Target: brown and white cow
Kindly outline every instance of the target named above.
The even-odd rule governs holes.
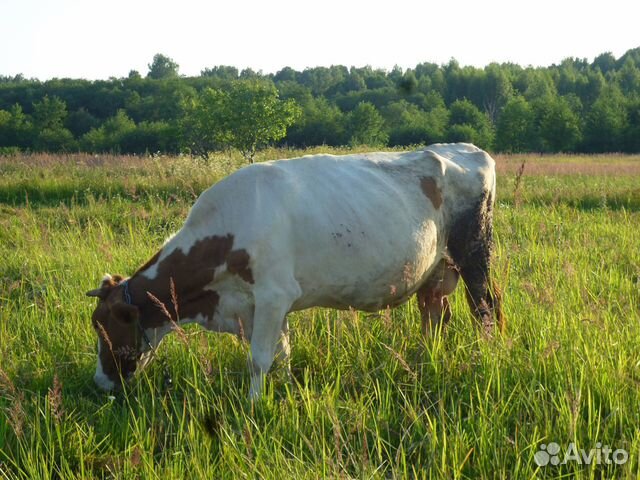
[[[373,311],[402,304],[416,293],[425,333],[451,314],[446,296],[454,290],[459,274],[464,280],[471,310],[486,326],[499,316],[499,307],[489,279],[492,244],[492,210],[495,194],[495,163],[487,153],[469,144],[436,144],[414,152],[370,153],[341,156],[319,155],[256,164],[241,169],[203,192],[190,212],[183,227],[143,266],[128,279],[106,276],[100,288],[86,293],[99,299],[92,321],[99,335],[96,384],[109,390],[128,378],[172,327],[166,313],[149,297],[151,293],[180,324],[194,322],[209,330],[242,334],[251,342],[250,366],[252,374],[250,397],[259,396],[264,378],[278,352],[289,358],[287,313],[315,306]],[[177,300],[177,314],[172,302],[172,282]]]

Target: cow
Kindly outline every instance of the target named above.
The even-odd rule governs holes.
[[[493,325],[501,319],[499,299],[489,277],[492,252],[492,212],[495,195],[495,161],[485,152],[470,144],[435,144],[418,151],[351,154],[342,156],[323,154],[254,164],[240,169],[201,193],[180,230],[148,261],[128,278],[106,275],[99,288],[86,293],[99,299],[91,320],[98,335],[98,360],[94,381],[104,390],[119,388],[145,362],[164,336],[178,324],[196,323],[208,330],[243,335],[250,343],[249,366],[251,374],[250,399],[260,398],[265,375],[278,355],[289,363],[288,313],[318,306],[371,312],[399,305],[416,295],[425,335],[452,315],[447,299],[462,276],[471,310],[483,325]]]

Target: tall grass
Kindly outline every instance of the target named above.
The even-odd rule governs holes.
[[[29,479],[62,478],[429,478],[636,477],[639,470],[640,360],[640,253],[637,230],[640,220],[640,177],[614,169],[637,160],[626,157],[593,160],[608,169],[606,174],[543,174],[541,164],[554,168],[554,160],[529,158],[514,202],[515,171],[500,167],[523,159],[499,158],[499,197],[496,212],[496,277],[504,291],[506,332],[489,340],[475,327],[460,288],[452,298],[454,317],[446,330],[425,341],[421,336],[418,310],[413,301],[397,309],[373,314],[314,309],[291,315],[293,384],[277,368],[270,376],[264,400],[255,405],[248,404],[247,346],[236,338],[188,328],[184,337],[172,336],[160,348],[174,379],[173,389],[164,389],[161,366],[153,364],[122,394],[113,396],[97,391],[92,382],[96,338],[88,320],[94,305],[83,293],[95,287],[104,272],[129,273],[150,257],[170,233],[179,228],[196,194],[235,167],[234,161],[205,164],[184,158],[109,158],[97,163],[70,157],[30,161],[0,159],[0,477]],[[533,454],[550,442],[590,449],[599,443],[627,450],[631,455],[626,465],[586,465],[571,461],[565,465],[538,467]],[[272,151],[272,158],[302,153]],[[582,156],[577,169],[592,161]],[[562,157],[555,160],[570,164],[574,159]]]

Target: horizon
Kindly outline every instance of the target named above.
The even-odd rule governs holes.
[[[433,5],[412,1],[399,2],[391,9],[358,1],[348,3],[331,0],[320,6],[312,4],[302,7],[292,0],[277,0],[268,4],[246,1],[230,5],[213,5],[195,0],[183,0],[178,10],[170,2],[143,0],[135,3],[115,0],[106,7],[87,4],[79,0],[62,0],[54,4],[38,0],[4,1],[5,14],[0,19],[0,42],[11,47],[0,54],[0,75],[10,77],[18,75],[43,81],[66,78],[96,80],[126,77],[132,69],[145,76],[155,53],[171,57],[180,66],[179,73],[186,77],[198,76],[206,68],[225,65],[272,74],[287,66],[299,71],[309,68],[339,65],[391,70],[397,65],[404,70],[425,62],[443,65],[454,59],[462,66],[482,68],[492,63],[510,63],[524,67],[549,67],[569,58],[593,60],[598,55],[609,52],[617,58],[640,44],[635,23],[640,7],[626,5],[623,0],[611,0],[605,10],[582,5],[574,0],[560,3],[549,0],[514,7],[506,0],[491,0],[479,5],[470,0],[458,0],[455,4]]]
[[[541,65],[522,64],[510,61],[500,62],[495,61],[482,65],[475,65],[465,64],[452,57],[445,62],[437,62],[428,60],[420,61],[413,65],[405,66],[394,65],[390,67],[378,67],[370,65],[349,65],[336,63],[325,65],[312,65],[297,69],[288,65],[284,65],[272,71],[265,71],[246,66],[242,68],[232,65],[220,64],[203,66],[198,73],[184,74],[178,60],[165,55],[179,65],[178,78],[193,78],[202,76],[203,72],[206,68],[221,67],[236,67],[239,75],[245,68],[250,69],[262,76],[274,75],[283,69],[289,67],[298,72],[316,68],[328,68],[340,66],[357,69],[370,68],[375,71],[380,70],[388,74],[398,66],[404,72],[415,69],[419,64],[433,64],[444,68],[450,61],[456,61],[462,69],[469,67],[483,69],[492,64],[503,65],[515,65],[523,69],[534,68],[549,68],[560,65],[564,61],[568,59],[587,62],[591,65],[597,57],[603,54],[612,54],[617,61],[631,50],[640,49],[640,45],[627,49],[618,55],[609,51],[600,53],[590,58],[573,56],[565,57],[558,61],[549,64]],[[126,75],[95,78],[77,77],[51,77],[45,78],[25,76],[20,72],[7,75],[0,71],[0,77],[5,76],[10,78],[21,75],[25,81],[35,81],[44,82],[58,80],[108,81],[112,79],[126,79],[130,72],[137,71],[144,79],[149,69],[147,65],[145,70],[130,69]],[[163,52],[156,52],[156,54],[163,54]],[[154,59],[150,58],[149,64]]]

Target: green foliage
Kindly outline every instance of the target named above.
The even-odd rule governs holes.
[[[287,142],[293,145],[303,147],[317,145],[328,145],[337,146],[345,143],[345,131],[344,133],[345,124],[344,115],[338,107],[329,103],[324,97],[312,97],[310,96],[301,102],[302,113],[297,120],[290,128],[287,133]]]
[[[388,138],[383,117],[379,113],[375,106],[367,102],[360,102],[357,107],[346,116],[346,134],[349,139],[348,143],[353,146],[360,145],[379,146],[386,145]]]
[[[158,80],[163,79],[173,78],[178,76],[179,65],[170,58],[162,54],[159,53],[154,55],[152,63],[148,65],[149,71],[147,75],[147,78]]]
[[[75,138],[79,138],[93,128],[97,128],[101,122],[97,118],[85,109],[82,107],[66,116],[65,127],[73,134]]]
[[[601,152],[612,151],[616,149],[620,149],[623,144],[623,138],[628,121],[627,101],[618,87],[610,87],[604,89],[592,106],[586,117],[585,128],[585,145],[588,150],[594,152]]]
[[[179,77],[177,63],[163,54],[156,54],[144,79],[134,70],[127,77],[104,80],[54,79],[43,82],[22,77],[0,77],[0,110],[11,113],[9,122],[5,114],[0,125],[0,146],[32,150],[70,150],[109,144],[108,149],[123,152],[163,151],[172,152],[177,149],[202,155],[220,148],[242,148],[249,158],[263,145],[273,142],[293,146],[336,145],[365,142],[402,145],[460,140],[473,141],[484,147],[513,152],[551,151],[638,151],[636,108],[640,94],[640,49],[630,50],[618,59],[605,52],[590,63],[585,59],[569,58],[548,67],[523,67],[513,64],[490,64],[483,68],[463,66],[453,59],[444,66],[426,62],[405,70],[397,66],[390,71],[368,67],[314,67],[298,71],[288,66],[273,74],[221,65],[203,69],[198,77]],[[95,143],[87,142],[83,137],[117,115],[120,110],[137,125],[145,124],[126,144],[116,145],[94,133]],[[278,121],[273,128],[263,126],[271,107],[255,108],[263,93],[238,94],[237,81],[250,81],[274,92],[284,111],[273,113],[286,118],[284,132]],[[237,116],[233,110],[214,112],[212,106],[200,106],[209,88],[221,92],[243,110]],[[373,105],[384,121],[384,125],[356,127],[353,113],[361,103]],[[263,141],[249,132],[253,128],[269,138]],[[375,114],[364,114],[365,121],[375,121]],[[240,133],[230,135],[230,121]],[[373,137],[362,132],[375,129]],[[293,100],[301,109],[292,108]],[[263,98],[273,98],[273,92]]]
[[[101,127],[92,129],[82,137],[81,142],[83,149],[90,152],[120,152],[122,141],[136,129],[135,123],[126,114],[125,110],[119,110],[115,116],[109,119]]]
[[[407,94],[411,94],[417,89],[418,85],[418,81],[414,73],[409,69],[402,77],[398,82],[398,87],[403,93]]]
[[[632,98],[640,96],[640,69],[636,63],[629,57],[624,63],[621,69],[616,73],[617,83],[624,95],[628,98]]]
[[[239,80],[232,83],[228,92],[210,88],[203,91],[198,98],[190,99],[184,106],[184,112],[181,128],[183,139],[183,145],[193,153],[207,158],[211,151],[227,148],[236,148],[251,164],[258,149],[265,147],[270,143],[284,138],[288,127],[300,116],[300,109],[293,100],[281,100],[275,87],[272,83],[256,80]]]
[[[49,152],[63,152],[75,150],[77,144],[71,132],[67,128],[43,128],[38,130],[36,139],[34,142],[34,149],[38,151]]]
[[[383,114],[389,134],[389,145],[393,146],[406,145],[429,144],[444,138],[448,120],[448,112],[443,103],[435,106],[427,111],[405,100],[401,100],[391,103],[383,109]]]
[[[34,124],[33,126],[35,139],[33,143],[34,149],[38,151],[67,151],[75,149],[76,143],[73,134],[63,126],[67,115],[67,111],[65,102],[56,97],[50,98],[46,96],[40,101],[33,104],[34,111],[33,116]]]
[[[231,66],[227,66],[221,65],[210,68],[205,68],[201,73],[201,77],[211,77],[216,78],[227,81],[237,80],[239,76],[238,68]]]
[[[575,151],[582,136],[581,129],[580,120],[578,116],[572,109],[569,100],[563,97],[552,97],[550,98],[538,100],[533,102],[534,112],[536,118],[537,132],[537,136],[540,142],[540,150],[548,152],[568,152]]]
[[[629,103],[627,107],[628,113],[628,118],[629,122],[625,129],[624,143],[624,147],[623,151],[640,151],[640,97]]]
[[[3,118],[0,127],[0,145],[8,147],[17,147],[23,149],[29,148],[32,144],[33,125],[29,116],[24,113],[22,108],[19,104],[15,104],[9,108],[8,117],[5,111],[2,116]]]
[[[181,142],[182,148],[191,153],[206,159],[211,152],[225,148],[229,141],[228,134],[225,125],[224,113],[228,99],[227,94],[217,89],[207,88],[196,97],[185,100],[183,107],[183,115],[180,122]]]
[[[469,100],[464,99],[455,101],[450,108],[450,112],[449,125],[447,135],[447,140],[453,142],[468,142],[473,143],[482,148],[489,149],[492,145],[494,135],[492,126],[487,114],[482,112]]]
[[[124,152],[137,154],[167,152],[175,153],[179,150],[176,138],[175,127],[169,123],[160,121],[154,122],[143,121],[136,125],[135,129],[129,130],[123,135],[120,141],[120,146]]]
[[[62,128],[63,122],[67,115],[66,103],[56,97],[50,98],[46,96],[39,102],[35,102],[33,105],[34,111],[33,115],[34,125],[37,129],[55,129]]]
[[[495,145],[499,151],[510,152],[523,152],[530,151],[535,144],[535,134],[534,130],[535,122],[534,113],[532,108],[525,98],[520,95],[511,99],[505,106],[501,114],[497,125]]]
[[[252,163],[257,150],[273,142],[284,138],[288,127],[293,124],[300,115],[300,109],[293,100],[283,100],[279,99],[278,91],[273,84],[252,80],[233,82],[230,91],[225,95],[222,110],[222,114],[224,137],[227,145],[240,151],[247,160]]]

